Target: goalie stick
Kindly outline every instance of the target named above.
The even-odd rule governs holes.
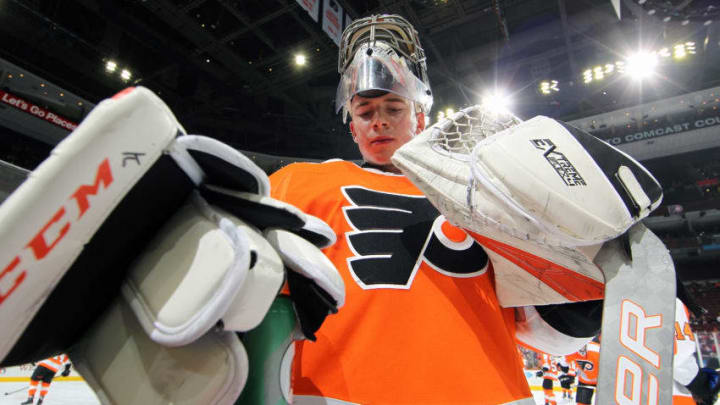
[[[475,106],[463,110],[429,128],[395,153],[393,161],[450,222],[466,229],[488,252],[494,264],[498,297],[502,306],[539,305],[597,299],[604,295],[598,404],[671,404],[675,281],[673,262],[662,242],[638,221],[658,205],[661,197],[659,186],[649,173],[630,157],[587,134],[546,118],[534,119],[526,125],[510,114],[490,111],[486,106]],[[569,188],[559,190],[545,189],[558,174]],[[541,156],[551,163],[553,171],[541,173],[546,162],[532,162],[533,156]],[[583,286],[589,291],[599,290],[600,294],[581,296],[572,292]],[[596,196],[618,191],[615,201],[599,200]],[[507,136],[530,136],[514,146]],[[533,155],[532,142],[535,149],[551,145],[545,153]],[[582,221],[577,219],[578,207],[589,210]],[[578,144],[598,155],[595,163],[587,150],[577,149]],[[619,183],[626,189],[619,191],[609,186]],[[581,233],[588,229],[593,230],[586,236]]]
[[[606,243],[593,260],[603,271],[605,279],[605,296],[603,304],[602,332],[597,397],[597,404],[672,404],[673,330],[675,307],[675,272],[670,254],[658,237],[648,230],[641,222],[631,228],[625,236]],[[626,237],[629,244],[629,253],[622,245],[621,239]]]
[[[6,396],[22,391],[26,390],[30,387],[29,386],[25,386],[18,389],[12,391],[6,392],[3,394]]]

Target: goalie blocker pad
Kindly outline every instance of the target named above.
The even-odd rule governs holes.
[[[106,307],[117,293],[126,269],[134,256],[187,196],[193,187],[188,178],[163,151],[183,129],[163,103],[145,88],[128,90],[100,103],[74,132],[56,147],[51,154],[0,207],[0,261],[4,269],[0,272],[0,356],[4,365],[19,364],[48,357],[69,347]]]
[[[54,149],[50,156],[0,207],[0,241],[4,247],[0,253],[0,258],[5,265],[0,275],[0,357],[3,365],[21,364],[47,357],[70,348],[117,294],[130,266],[172,215],[182,206],[199,183],[205,181],[226,186],[248,187],[239,191],[267,193],[267,178],[258,168],[249,170],[248,160],[221,144],[198,137],[189,137],[181,143],[173,140],[185,132],[165,104],[146,88],[130,88],[99,104],[73,133]]]

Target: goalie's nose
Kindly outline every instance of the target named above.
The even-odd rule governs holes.
[[[371,126],[376,131],[388,129],[390,127],[389,122],[389,121],[386,116],[381,112],[379,112],[373,115]]]

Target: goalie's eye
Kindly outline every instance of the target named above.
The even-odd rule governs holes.
[[[366,120],[370,119],[372,117],[373,113],[372,111],[366,111],[358,113],[358,116],[363,119]]]

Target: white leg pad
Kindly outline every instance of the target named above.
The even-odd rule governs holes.
[[[70,357],[76,368],[95,392],[103,404],[126,405],[137,404],[150,405],[173,404],[234,404],[247,380],[248,366],[247,354],[236,334],[228,332],[210,332],[187,346],[171,348],[153,342],[143,330],[131,309],[122,299],[118,299],[88,332],[77,346],[70,351]]]

